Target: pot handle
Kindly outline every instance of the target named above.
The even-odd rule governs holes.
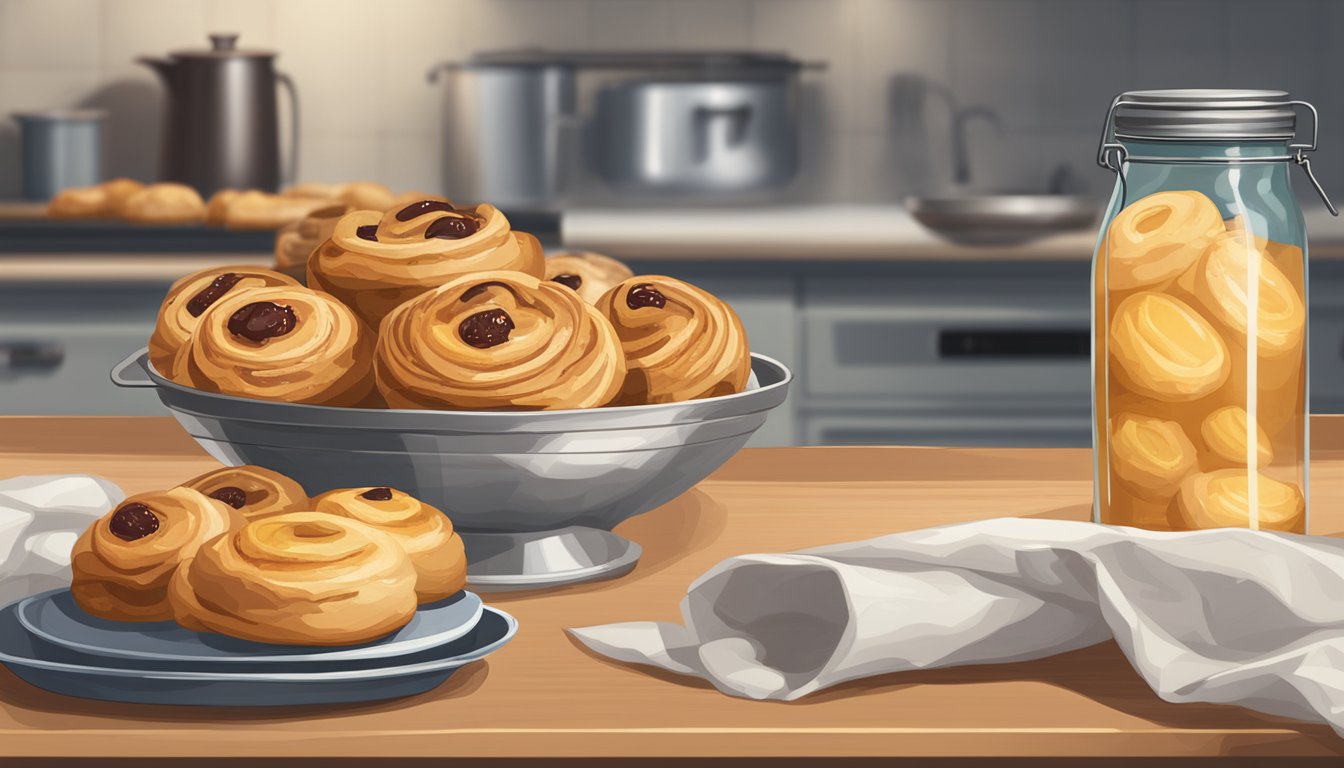
[[[290,138],[287,159],[284,165],[283,184],[290,185],[297,183],[299,152],[300,118],[299,102],[294,82],[290,76],[285,73],[277,71],[275,75],[277,81],[288,94],[290,107]]]
[[[695,160],[698,163],[706,161],[709,157],[711,140],[710,133],[714,124],[726,122],[726,127],[723,133],[725,147],[736,147],[745,140],[753,109],[749,102],[731,106],[697,106],[693,112],[696,139]]]
[[[147,348],[141,348],[130,355],[112,368],[109,375],[112,383],[119,387],[126,388],[152,388],[157,385],[148,376]]]

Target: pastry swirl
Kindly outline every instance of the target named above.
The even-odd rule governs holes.
[[[428,603],[443,599],[463,589],[466,583],[466,559],[463,544],[449,520],[440,510],[398,490],[385,487],[369,487],[332,490],[313,499],[313,508],[318,511],[342,516],[365,523],[393,536],[409,555],[417,574],[416,591],[420,603]]]
[[[207,541],[243,524],[242,517],[235,510],[188,487],[133,495],[91,525],[78,539],[72,551],[72,595],[85,611],[102,618],[125,621],[158,621],[173,618],[167,595],[169,581],[175,570]]]
[[[725,303],[702,289],[667,276],[643,276],[627,279],[603,295],[596,306],[613,325],[620,340],[628,371],[615,405],[674,402],[742,392],[749,377],[751,362],[746,334],[736,313]]]
[[[589,252],[560,252],[547,257],[545,261],[545,278],[566,286],[578,292],[581,298],[594,305],[604,293],[622,281],[634,276],[633,271],[624,263],[605,255]]]
[[[197,490],[211,498],[221,501],[238,511],[248,520],[296,511],[305,511],[311,509],[311,502],[305,490],[294,480],[277,472],[255,465],[244,465],[233,467],[226,467],[203,474],[181,485]]]
[[[307,262],[313,251],[330,237],[338,220],[352,209],[343,204],[333,204],[312,211],[302,219],[285,225],[277,232],[274,249],[276,260],[276,270],[299,280],[306,279]]]
[[[254,289],[223,297],[202,315],[198,326],[174,364],[172,379],[185,386],[237,396],[289,402],[342,406],[366,405],[373,390],[372,355],[373,336],[350,310],[328,295],[296,286],[280,286]]]
[[[197,631],[210,631],[257,642],[294,645],[341,645],[372,641],[405,625],[416,612],[416,574],[408,554],[390,535],[354,520],[312,511],[288,513],[252,521],[231,534],[213,539],[178,569],[169,586],[174,618],[184,627]]]
[[[616,334],[597,312],[567,287],[518,272],[498,271],[460,277],[396,308],[384,321],[377,347],[375,363],[378,385],[391,408],[504,409],[561,409],[599,407],[608,403],[618,390],[626,370]]]
[[[481,271],[515,270],[540,278],[544,273],[544,260],[539,242],[532,235],[513,231],[503,213],[488,204],[459,209],[443,198],[420,201],[382,213],[364,210],[350,212],[337,223],[330,238],[312,253],[308,263],[308,286],[336,295],[373,328],[395,307],[458,276]]]
[[[276,272],[247,265],[238,265],[206,269],[184,277],[173,283],[161,304],[155,328],[149,342],[149,359],[156,369],[165,374],[171,372],[173,360],[199,323],[201,315],[212,305],[227,294],[238,294],[258,287],[299,285],[292,278]]]

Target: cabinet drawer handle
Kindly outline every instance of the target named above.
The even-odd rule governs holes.
[[[0,361],[3,361],[3,368],[7,370],[52,370],[58,368],[64,361],[64,349],[61,344],[52,342],[26,341],[0,342]]]
[[[938,345],[940,358],[949,359],[1083,359],[1090,357],[1090,331],[1070,329],[1044,330],[992,330],[959,329],[940,331]]]

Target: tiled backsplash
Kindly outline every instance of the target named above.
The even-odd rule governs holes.
[[[986,105],[998,119],[968,122],[972,183],[980,188],[1043,190],[1062,164],[1099,195],[1110,182],[1091,162],[1107,99],[1122,89],[1166,87],[1278,87],[1315,102],[1322,109],[1321,174],[1344,196],[1344,96],[1331,79],[1344,57],[1329,41],[1335,31],[1344,32],[1344,4],[1321,0],[302,0],[0,0],[0,113],[89,103],[111,110],[109,173],[152,178],[156,163],[162,93],[153,76],[134,57],[205,45],[208,31],[241,32],[240,45],[279,50],[278,67],[296,78],[302,106],[301,177],[305,180],[377,179],[399,189],[439,189],[439,93],[424,80],[430,65],[485,49],[529,46],[576,49],[737,48],[780,50],[829,67],[807,75],[803,102],[806,158],[799,191],[828,200],[887,200],[948,185],[951,177],[948,94],[960,105]],[[18,195],[16,127],[0,121],[0,198]]]

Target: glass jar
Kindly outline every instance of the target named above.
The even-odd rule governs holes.
[[[1094,518],[1097,522],[1162,530],[1244,527],[1305,533],[1308,499],[1306,228],[1289,179],[1289,162],[1301,165],[1332,213],[1336,213],[1313,176],[1305,154],[1315,149],[1315,124],[1310,143],[1295,143],[1297,108],[1316,110],[1280,91],[1179,90],[1130,92],[1115,98],[1109,111],[1097,160],[1118,175],[1115,191],[1100,232],[1093,267]]]

